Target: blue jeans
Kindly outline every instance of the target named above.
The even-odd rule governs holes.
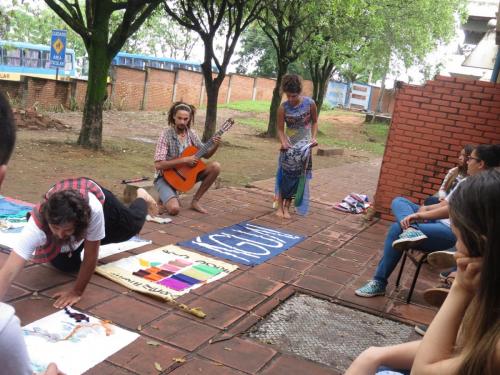
[[[402,197],[397,197],[392,202],[391,209],[398,222],[392,224],[385,239],[383,256],[378,265],[375,274],[374,279],[383,283],[386,285],[388,279],[402,257],[402,251],[393,249],[392,244],[399,236],[403,232],[399,223],[403,218],[418,211],[420,206]],[[428,238],[419,245],[419,250],[430,252],[449,249],[455,245],[456,239],[449,226],[439,221],[431,221],[422,223],[412,223],[412,227],[418,229],[424,233]]]

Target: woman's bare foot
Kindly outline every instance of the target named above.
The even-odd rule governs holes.
[[[291,200],[285,200],[283,204],[283,216],[285,219],[289,219],[291,218],[290,211],[290,206]]]
[[[138,188],[137,191],[137,197],[145,200],[147,204],[148,210],[148,214],[154,217],[158,215],[159,211],[157,203],[153,197],[144,189],[142,188]]]
[[[198,200],[197,199],[193,199],[191,203],[191,209],[192,209],[201,213],[207,214],[209,212],[206,210],[200,205]]]
[[[284,215],[282,207],[278,207],[275,214],[280,218],[284,218]]]

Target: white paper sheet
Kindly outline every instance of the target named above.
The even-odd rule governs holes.
[[[23,327],[23,333],[34,372],[39,372],[44,370],[50,362],[56,363],[59,369],[67,375],[77,375],[83,373],[101,362],[111,355],[133,342],[140,335],[136,333],[127,331],[114,325],[87,315],[89,321],[78,322],[63,310],[57,312]],[[79,313],[79,311],[71,309],[70,312]]]

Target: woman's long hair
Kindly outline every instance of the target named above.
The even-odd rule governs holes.
[[[471,154],[474,149],[474,145],[466,144],[463,149],[464,153],[465,161],[454,170],[454,172],[447,181],[446,185],[445,186],[445,190],[448,194],[456,184],[456,178],[460,175],[464,177],[467,176],[467,159]]]
[[[191,127],[194,122],[194,120],[196,109],[194,106],[181,101],[180,101],[173,103],[169,110],[168,115],[168,124],[171,126],[175,126],[175,122],[174,118],[176,113],[181,110],[186,111],[190,113],[190,119],[188,124],[188,128],[192,128]]]
[[[74,223],[74,230],[73,237],[78,240],[82,240],[90,223],[91,211],[88,203],[77,190],[63,190],[53,193],[43,204],[40,211],[43,221],[43,225],[45,233],[51,233],[48,224],[57,225],[63,225],[69,223]]]
[[[500,171],[496,169],[489,169],[461,183],[451,198],[449,205],[451,222],[460,234],[463,242],[471,257],[482,257],[482,264],[479,289],[468,308],[464,317],[460,338],[462,352],[465,356],[459,370],[459,375],[473,375],[477,374],[488,375],[498,374],[498,369],[494,365],[494,359],[497,346],[500,339],[500,200]]]

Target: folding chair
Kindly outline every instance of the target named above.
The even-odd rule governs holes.
[[[428,253],[421,250],[415,249],[408,249],[404,251],[403,257],[401,261],[401,265],[398,276],[396,282],[396,286],[398,289],[405,264],[407,257],[416,267],[416,268],[410,288],[407,296],[406,303],[410,303],[411,299],[419,274],[422,265],[426,262]]]

